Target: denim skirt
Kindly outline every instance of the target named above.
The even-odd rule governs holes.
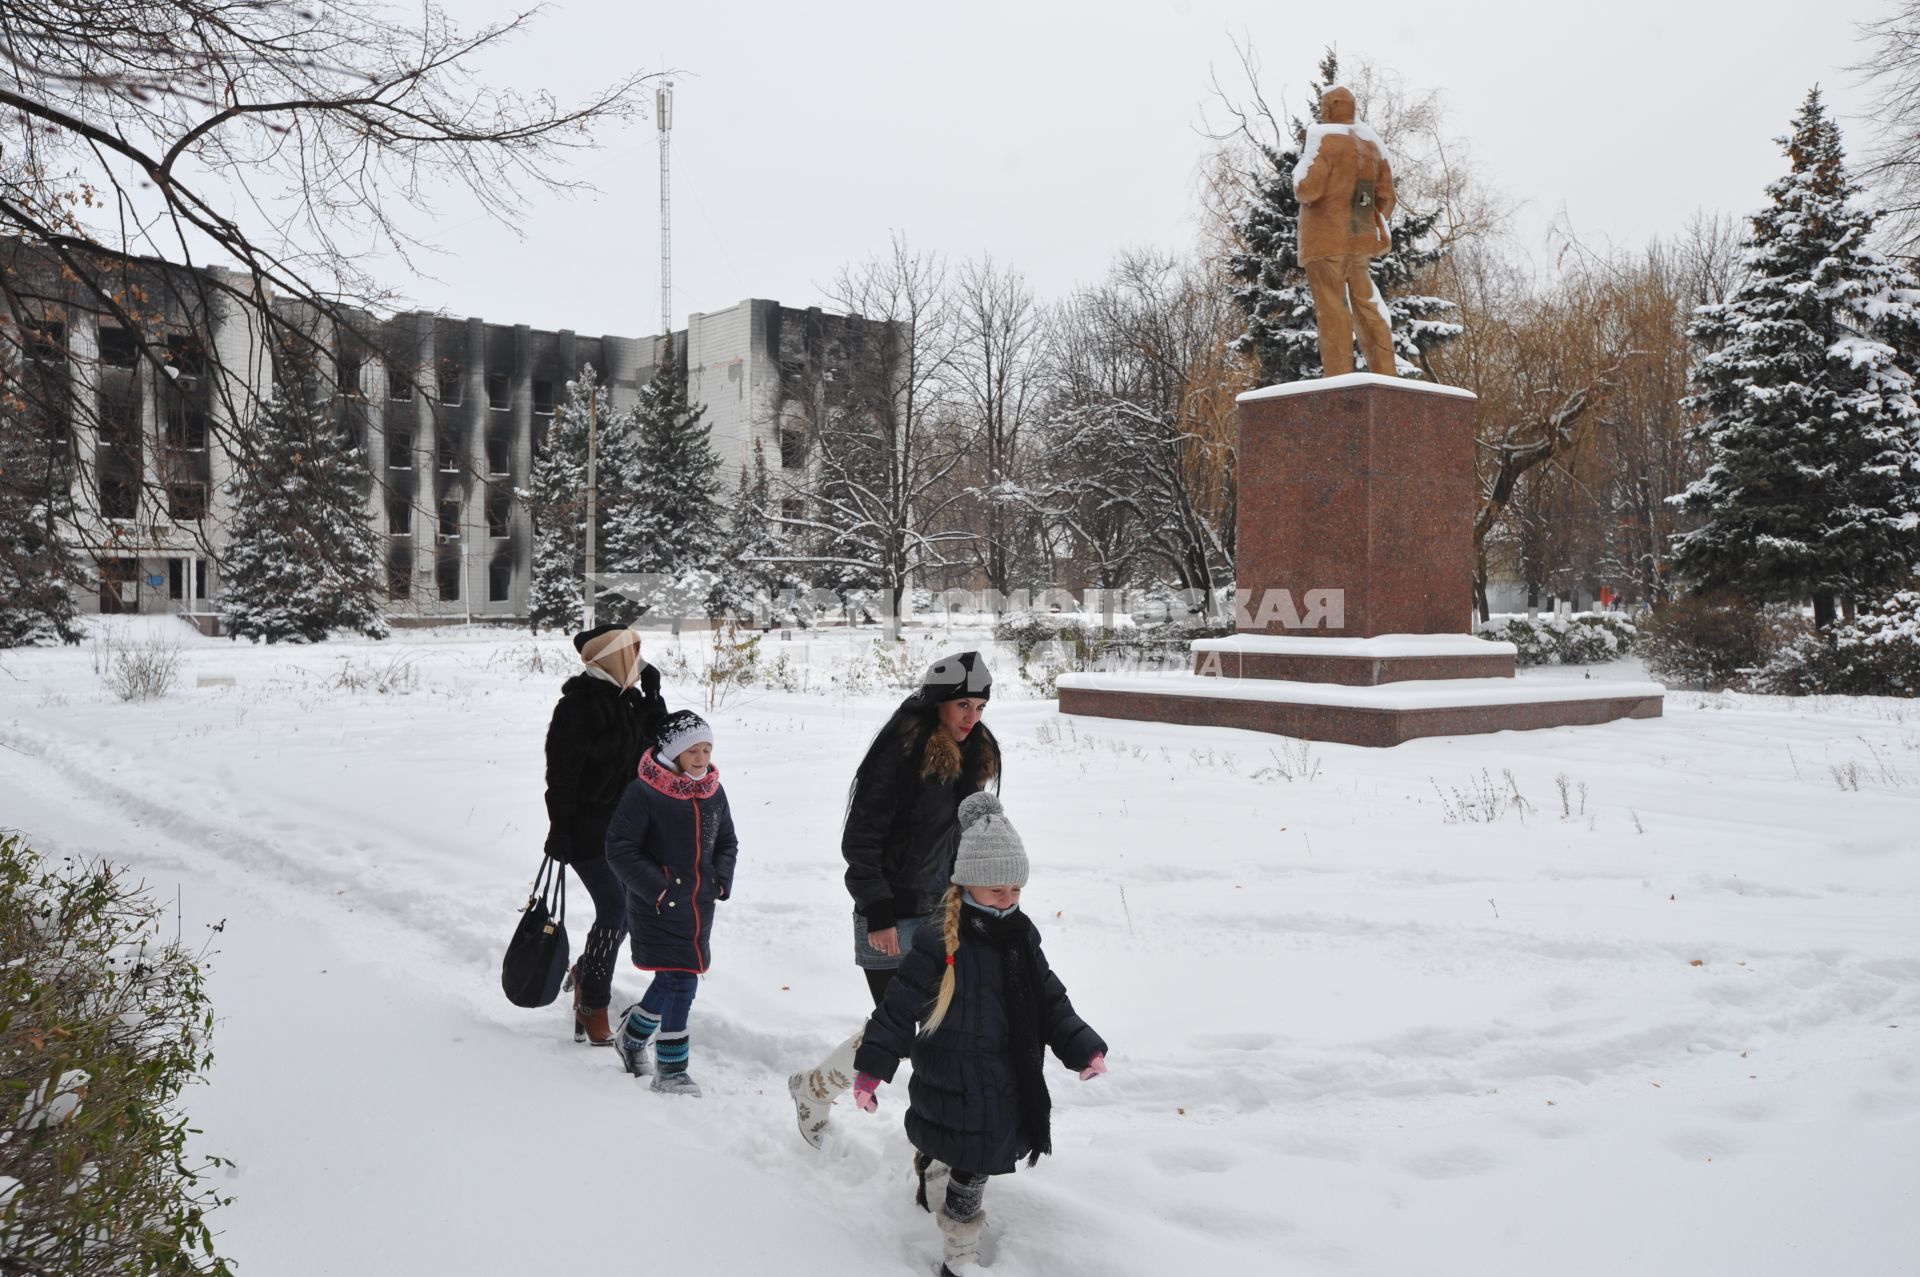
[[[900,955],[886,955],[868,944],[868,930],[865,918],[860,913],[854,912],[854,955],[857,968],[872,970],[890,970],[898,967],[902,957],[912,945],[915,933],[920,927],[929,923],[932,915],[924,915],[901,917],[896,922],[900,951]]]

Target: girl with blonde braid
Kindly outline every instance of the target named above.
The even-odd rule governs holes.
[[[960,804],[961,839],[939,926],[921,928],[867,1026],[855,1057],[854,1101],[863,1111],[875,1112],[877,1085],[892,1078],[902,1057],[913,1061],[905,1128],[917,1152],[920,1205],[933,1212],[944,1239],[943,1275],[958,1277],[981,1273],[979,1239],[986,1220],[981,1203],[989,1175],[1011,1173],[1022,1156],[1030,1166],[1050,1150],[1050,1099],[1042,1069],[1044,1047],[1086,1081],[1106,1072],[1106,1042],[1078,1016],[1041,949],[1038,931],[1018,906],[1029,868],[1024,848],[995,796],[981,791]]]

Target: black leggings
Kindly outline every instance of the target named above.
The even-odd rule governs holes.
[[[619,944],[625,933],[625,890],[604,856],[593,859],[573,862],[571,868],[591,897],[594,908],[594,920],[574,970],[583,1008],[594,1009],[604,1008],[611,1002],[611,985]]]
[[[875,1008],[879,1007],[884,1000],[885,994],[897,968],[886,968],[882,969],[864,968],[863,970]]]

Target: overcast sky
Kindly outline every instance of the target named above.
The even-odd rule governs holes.
[[[1488,180],[1525,204],[1519,230],[1537,254],[1547,224],[1563,212],[1585,237],[1628,245],[1680,228],[1694,209],[1751,212],[1786,162],[1774,143],[1814,82],[1828,91],[1854,153],[1867,143],[1856,24],[1890,12],[1888,0],[1616,0],[1612,4],[1255,3],[1200,0],[992,3],[616,3],[611,0],[557,0],[495,66],[498,77],[568,97],[632,68],[679,68],[673,148],[673,324],[755,295],[793,306],[820,304],[838,267],[884,246],[891,232],[956,259],[987,253],[1020,269],[1048,299],[1099,276],[1116,250],[1135,245],[1185,247],[1196,239],[1196,175],[1205,153],[1210,69],[1237,76],[1231,39],[1242,35],[1259,52],[1269,98],[1295,108],[1325,45],[1396,72],[1412,87],[1444,90],[1453,127]],[[453,207],[439,210],[437,280],[394,279],[422,307],[592,334],[645,335],[659,330],[657,135],[649,119],[610,136],[582,165],[600,194],[537,203],[516,235]],[[466,22],[478,21],[494,0],[456,6]]]

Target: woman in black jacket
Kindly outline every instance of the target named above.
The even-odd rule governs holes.
[[[572,640],[587,669],[564,684],[546,736],[546,801],[550,822],[545,851],[561,863],[570,865],[592,898],[595,916],[580,957],[567,978],[573,994],[575,1040],[610,1047],[615,1041],[608,1014],[615,957],[625,930],[625,898],[620,884],[604,857],[607,829],[624,790],[636,777],[639,761],[667,714],[658,671],[641,658],[639,634],[626,627],[606,625],[576,634]]]
[[[959,835],[958,808],[963,798],[999,782],[1001,760],[997,742],[981,718],[991,694],[992,677],[980,653],[969,651],[942,659],[929,669],[921,687],[903,701],[869,746],[852,783],[842,841],[846,883],[854,905],[855,963],[863,971],[876,1008],[916,931],[931,922],[946,893]],[[852,1059],[861,1037],[855,1033],[816,1068],[790,1076],[789,1085],[803,1137],[817,1147],[827,1125],[833,1099],[852,1085]]]

